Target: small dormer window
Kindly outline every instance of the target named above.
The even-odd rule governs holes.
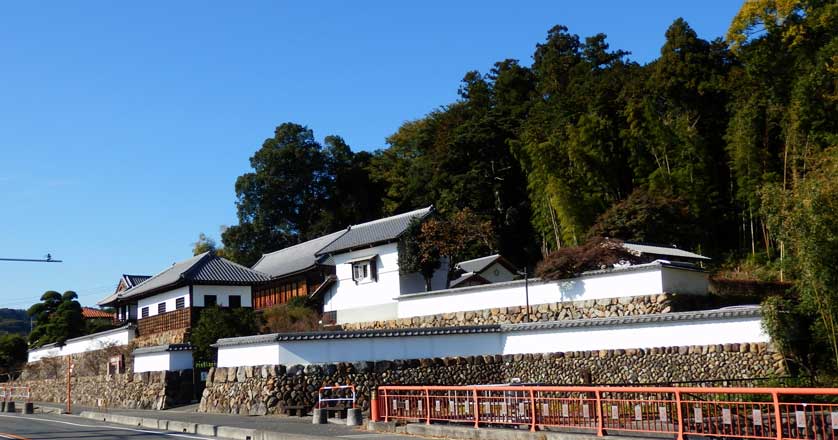
[[[356,283],[361,283],[374,281],[378,280],[376,263],[377,255],[368,256],[354,259],[347,262],[351,265],[352,271],[352,280]]]
[[[368,281],[370,277],[370,266],[369,261],[353,263],[353,279],[357,282]]]

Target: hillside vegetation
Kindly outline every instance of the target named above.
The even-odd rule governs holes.
[[[0,334],[4,333],[8,333],[26,335],[30,329],[30,325],[29,318],[25,310],[12,309],[4,308],[0,308]]]
[[[676,18],[666,30],[659,57],[643,65],[632,60],[629,48],[611,48],[605,34],[579,36],[561,24],[549,29],[528,60],[502,59],[486,70],[465,72],[456,102],[445,103],[418,120],[408,121],[387,139],[387,147],[373,152],[353,152],[340,136],[326,136],[321,144],[310,129],[297,123],[282,123],[251,158],[252,170],[236,180],[238,223],[222,231],[223,256],[251,266],[260,255],[364,221],[433,204],[444,222],[467,215],[474,224],[487,224],[494,239],[450,250],[452,261],[498,251],[519,266],[532,265],[558,250],[604,236],[630,241],[672,244],[708,255],[720,275],[741,280],[754,279],[793,282],[792,296],[771,303],[770,331],[786,350],[790,363],[810,373],[838,370],[838,218],[838,187],[838,2],[821,0],[748,0],[732,20],[727,36],[699,36],[684,19]],[[214,248],[214,243],[202,235],[194,250]]]

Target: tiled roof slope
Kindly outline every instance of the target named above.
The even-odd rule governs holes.
[[[710,258],[698,254],[673,247],[659,246],[627,242],[622,245],[627,249],[644,254],[685,258],[699,260],[710,260]]]
[[[117,296],[116,301],[134,297],[140,297],[188,284],[250,285],[269,280],[269,276],[220,257],[211,252],[206,252],[175,264],[130,289],[120,292]],[[106,305],[109,298],[99,303],[101,305]]]
[[[317,255],[337,253],[359,247],[392,241],[400,236],[407,228],[412,220],[425,218],[432,210],[431,206],[421,209],[352,226],[341,236],[320,250]]]
[[[98,318],[107,319],[113,319],[115,314],[106,311],[89,307],[82,307],[82,314],[83,318],[88,319],[100,319]]]
[[[123,274],[122,276],[126,283],[126,286],[129,288],[133,287],[145,281],[152,277],[149,275],[137,275]]]
[[[456,266],[466,272],[478,273],[487,267],[500,258],[500,255],[496,254],[488,256],[465,261],[457,263]]]
[[[295,245],[287,247],[271,253],[263,254],[253,267],[253,269],[271,276],[275,278],[303,271],[316,265],[325,263],[325,258],[316,256],[317,252],[340,237],[348,231],[342,230],[337,232],[320,237]]]

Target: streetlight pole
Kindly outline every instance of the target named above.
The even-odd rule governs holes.
[[[519,271],[518,270],[518,274],[524,276],[525,284],[525,301],[526,307],[525,322],[530,322],[530,310],[528,290],[528,270],[525,265],[523,272]]]

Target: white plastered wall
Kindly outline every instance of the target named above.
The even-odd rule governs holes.
[[[205,307],[204,298],[207,295],[215,295],[217,299],[217,304],[222,307],[229,307],[229,297],[232,295],[237,295],[241,297],[241,307],[251,307],[252,303],[251,292],[251,286],[229,286],[207,285],[193,285],[193,306],[198,307]]]
[[[28,362],[34,362],[44,358],[50,357],[63,356],[98,350],[110,347],[127,345],[134,339],[135,331],[134,327],[129,327],[101,332],[94,334],[68,340],[63,347],[45,347],[28,351]]]
[[[505,282],[511,281],[517,276],[504,266],[496,262],[480,272],[480,276],[481,276],[492,283]]]
[[[176,302],[177,298],[184,298],[184,307],[189,307],[189,286],[183,286],[178,288],[164,292],[138,300],[139,319],[142,319],[142,310],[144,307],[148,307],[149,313],[148,317],[156,316],[158,313],[158,304],[164,302],[166,303],[166,313],[176,309]]]
[[[563,328],[496,333],[482,333],[450,335],[383,337],[332,340],[326,339],[303,341],[277,342],[269,344],[228,346],[219,348],[219,367],[271,364],[310,364],[481,355],[539,353],[676,346],[769,342],[769,337],[764,333],[759,316],[734,318],[665,322],[650,324],[623,324],[604,327]]]
[[[425,288],[424,278],[419,274],[400,275],[399,271],[397,243],[389,243],[372,247],[334,255],[337,281],[324,296],[324,312],[336,311],[338,323],[354,322],[366,320],[392,319],[396,317],[396,300],[393,296],[403,293],[423,292]],[[347,262],[374,255],[378,255],[375,259],[378,279],[357,282],[352,279],[352,264]],[[432,281],[432,288],[444,288],[447,269],[447,261],[442,261],[440,267],[434,274]]]
[[[657,263],[644,265],[581,276],[573,279],[546,282],[539,280],[529,280],[528,295],[524,280],[434,291],[401,296],[394,298],[398,303],[398,318],[403,318],[495,308],[522,306],[526,305],[528,296],[530,305],[571,301],[595,300],[608,298],[653,295],[668,292],[694,294],[707,294],[707,276],[705,272],[665,266]]]
[[[279,345],[275,343],[265,344],[259,344],[228,346],[219,347],[218,352],[217,367],[224,367],[246,365],[272,365],[280,363],[279,350]]]
[[[193,368],[193,359],[191,351],[185,351],[168,351],[134,355],[133,371],[136,373],[162,371],[177,371]]]

